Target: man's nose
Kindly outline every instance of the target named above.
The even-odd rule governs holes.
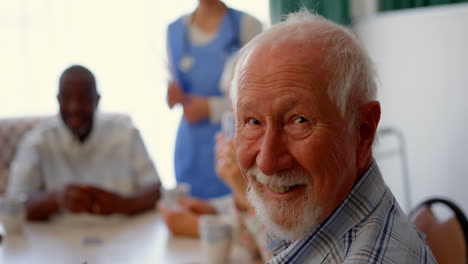
[[[259,154],[257,155],[256,162],[259,169],[266,175],[271,175],[279,171],[290,169],[293,165],[293,158],[289,150],[287,137],[281,129],[276,128],[272,126],[268,126],[266,132],[263,137],[261,142]]]
[[[80,107],[80,102],[79,104],[78,100],[70,100],[67,105],[67,107],[66,105],[68,111],[72,113],[77,112]]]

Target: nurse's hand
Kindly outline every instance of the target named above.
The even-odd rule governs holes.
[[[167,206],[161,201],[157,203],[157,210],[161,213],[164,220],[168,228],[173,235],[179,236],[199,237],[198,228],[198,221],[200,215],[193,212],[185,208],[181,207],[172,208]]]
[[[192,95],[188,96],[185,97],[183,104],[183,110],[185,119],[190,123],[195,123],[203,120],[209,117],[210,113],[209,102],[208,104],[208,99],[204,97]]]
[[[172,108],[173,108],[174,105],[178,103],[182,103],[185,97],[185,95],[179,84],[173,81],[171,81],[168,86],[167,101],[169,107]]]
[[[216,210],[215,207],[208,202],[194,197],[182,197],[177,200],[177,202],[179,206],[188,210],[196,214],[202,215],[205,214],[216,214]]]

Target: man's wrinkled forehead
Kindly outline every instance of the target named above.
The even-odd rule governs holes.
[[[265,42],[261,43],[253,49],[248,56],[246,62],[257,61],[261,61],[273,63],[274,62],[281,62],[285,64],[305,63],[309,63],[312,65],[321,63],[325,55],[325,52],[321,44],[310,40],[293,40],[279,43],[273,42]]]
[[[273,43],[263,42],[252,49],[246,54],[244,59],[240,68],[240,88],[246,80],[252,77],[258,77],[267,79],[275,79],[275,74],[279,74],[285,72],[295,72],[298,74],[304,74],[309,75],[311,79],[317,80],[318,79],[323,80],[324,74],[324,70],[322,66],[325,54],[322,51],[322,47],[317,43],[310,41],[291,41],[293,42]]]

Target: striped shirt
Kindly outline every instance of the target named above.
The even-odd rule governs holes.
[[[268,262],[269,264],[290,263],[396,263],[400,264],[407,263],[437,263],[425,240],[425,235],[417,231],[406,215],[401,210],[395,198],[384,182],[375,160],[372,165],[362,178],[358,181],[344,200],[327,219],[320,223],[317,229],[291,244],[287,249],[281,252]]]

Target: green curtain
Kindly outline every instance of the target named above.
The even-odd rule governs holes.
[[[379,4],[378,7],[379,11],[387,11],[419,7],[432,6],[446,4],[465,2],[468,2],[468,0],[379,0]]]
[[[270,17],[273,24],[283,20],[284,16],[289,13],[297,11],[304,7],[342,25],[350,25],[350,0],[269,0],[270,6]],[[379,11],[386,11],[403,9],[419,7],[440,5],[447,4],[464,2],[468,2],[468,0],[378,0],[378,7]]]
[[[325,17],[337,23],[344,25],[350,25],[350,15],[349,0],[270,0],[270,16],[272,24],[282,21],[286,14],[299,11],[300,9],[304,7]]]

